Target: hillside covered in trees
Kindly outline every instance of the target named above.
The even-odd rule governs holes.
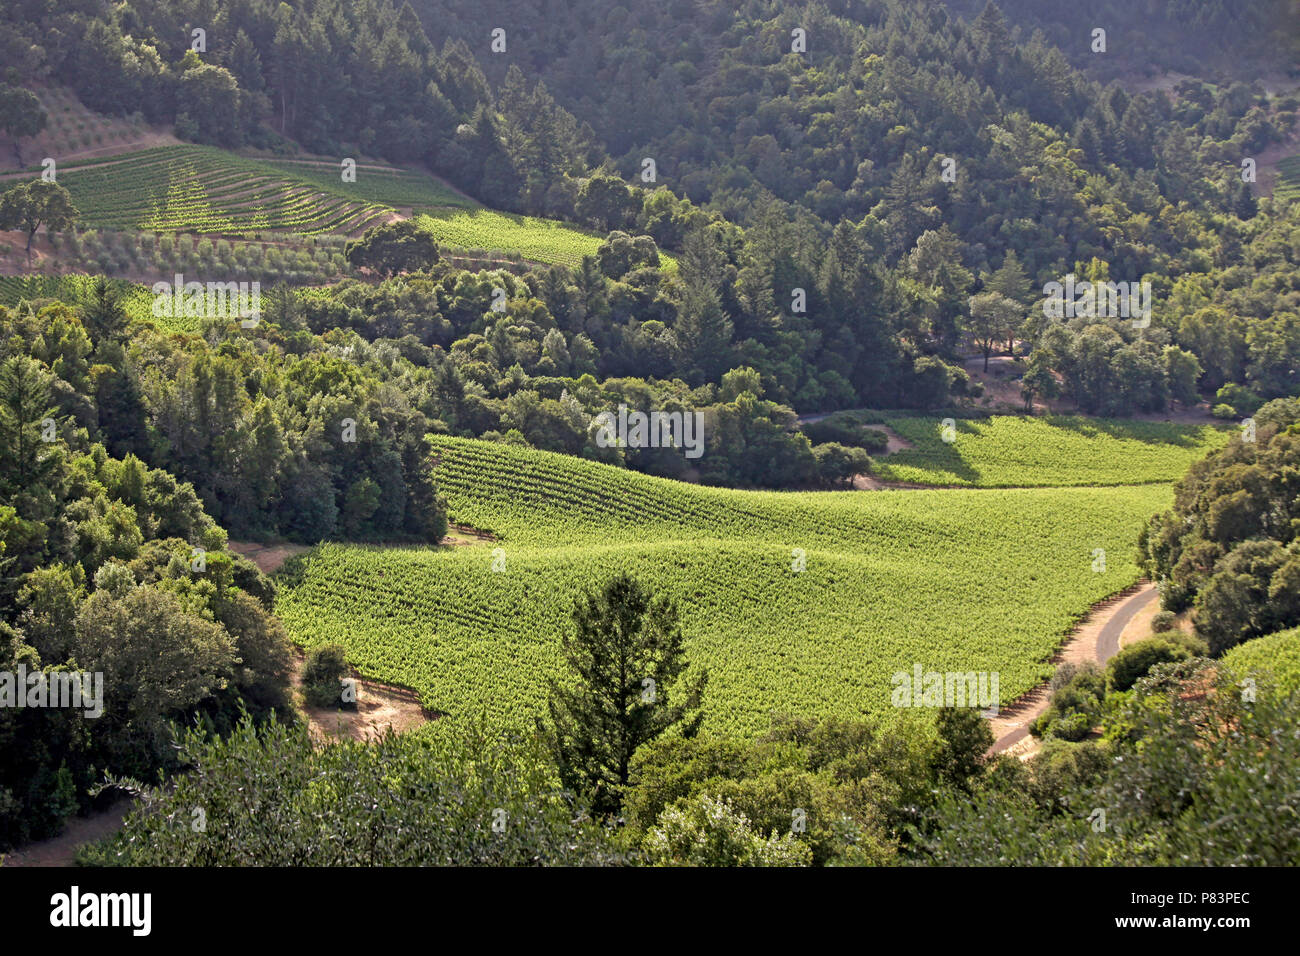
[[[807,412],[854,406],[943,408],[969,397],[960,358],[1013,344],[1022,358],[1027,402],[1062,390],[1086,412],[1112,414],[1161,410],[1235,385],[1219,403],[1241,414],[1296,387],[1295,208],[1256,197],[1241,164],[1290,136],[1300,100],[1236,78],[1135,94],[1095,80],[1020,16],[1015,21],[992,3],[965,21],[939,3],[665,4],[641,8],[511,11],[511,4],[357,3],[160,3],[132,0],[111,10],[17,3],[8,7],[11,74],[68,83],[93,107],[113,114],[138,111],[199,142],[348,156],[367,153],[426,166],[491,205],[651,237],[659,248],[681,254],[684,267],[671,278],[645,269],[654,259],[628,252],[555,276],[541,296],[573,356],[596,340],[606,370],[644,367],[648,347],[654,375],[704,384],[743,364],[758,370],[769,398]],[[1080,280],[1151,283],[1150,324],[1103,316],[1044,322],[1039,289],[1074,273]],[[1233,26],[1262,57],[1274,48],[1252,24],[1292,22],[1289,4],[1267,3]],[[1228,39],[1220,5],[1204,3],[1192,37]],[[616,288],[592,302],[590,270],[598,266]],[[1112,49],[1138,33],[1116,14]],[[574,287],[584,299],[581,317],[567,318]],[[192,50],[192,30],[204,30],[205,53]],[[496,28],[505,30],[504,51],[492,47]]]

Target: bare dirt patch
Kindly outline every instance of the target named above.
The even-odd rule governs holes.
[[[900,450],[909,449],[915,447],[913,442],[903,437],[890,427],[883,425],[868,426],[885,434],[887,438],[887,444],[883,453],[879,453],[886,455],[893,454]]]
[[[301,711],[306,718],[313,739],[322,742],[333,739],[368,741],[377,739],[390,730],[399,734],[427,723],[439,715],[422,707],[417,694],[413,690],[355,677],[357,694],[355,709],[318,708],[303,704]],[[305,655],[300,653],[293,680],[294,689],[300,693]]]
[[[445,546],[458,547],[465,546],[474,546],[497,541],[494,535],[479,530],[466,525],[449,525],[449,531],[438,544]]]
[[[947,485],[931,485],[909,482],[895,482],[885,481],[873,475],[854,475],[851,484],[854,490],[876,491],[905,490],[933,490],[943,488],[963,488],[967,486]]]
[[[124,818],[131,805],[130,799],[124,798],[111,806],[84,817],[78,817],[68,821],[61,835],[31,844],[3,856],[3,867],[65,867],[73,865],[77,849],[82,845],[98,841],[114,834],[122,827]]]
[[[1155,615],[1161,610],[1159,601],[1154,601],[1137,612],[1125,627],[1119,637],[1119,646],[1122,648],[1134,642],[1149,636],[1151,632],[1151,622]]]
[[[228,549],[243,556],[254,562],[264,574],[270,575],[280,568],[288,558],[311,550],[307,546],[296,544],[267,544],[252,542],[228,541]]]
[[[963,365],[972,382],[982,384],[984,391],[979,403],[980,407],[996,411],[1009,411],[1018,415],[1024,413],[1024,401],[1021,394],[1020,373],[1015,359],[1007,355],[994,355],[989,358],[987,371],[982,356],[965,359]],[[1041,402],[1035,402],[1035,408],[1046,410],[1048,406]]]
[[[1152,621],[1156,614],[1162,610],[1159,601],[1154,601],[1137,613],[1124,629],[1119,638],[1119,646],[1122,648],[1151,636],[1153,632]],[[1178,616],[1175,629],[1185,634],[1195,636],[1195,631],[1188,614],[1184,613]]]

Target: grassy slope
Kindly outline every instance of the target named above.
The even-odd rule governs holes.
[[[918,663],[932,670],[998,670],[1003,701],[1010,700],[1051,673],[1045,661],[1087,606],[1137,579],[1131,545],[1144,518],[1171,502],[1168,487],[874,493],[772,493],[700,488],[560,456],[467,440],[441,438],[440,484],[455,519],[496,532],[506,570],[494,573],[492,546],[440,550],[327,545],[300,559],[283,580],[278,609],[295,639],[306,646],[341,639],[365,674],[413,686],[431,707],[453,715],[486,714],[505,723],[524,723],[543,710],[547,678],[562,674],[557,648],[574,595],[626,567],[678,600],[692,660],[710,668],[707,725],[724,732],[753,733],[763,728],[772,709],[811,714],[888,713],[891,673]],[[1107,550],[1107,571],[1092,571],[1095,547]],[[807,570],[792,571],[792,551],[805,549]]]
[[[602,235],[557,221],[500,212],[484,208],[431,210],[418,218],[435,235],[440,244],[453,248],[497,250],[518,253],[528,260],[550,264],[578,266],[584,256],[594,256],[604,239]],[[661,260],[669,268],[675,268],[675,258],[661,252]]]

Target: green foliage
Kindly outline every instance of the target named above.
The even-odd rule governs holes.
[[[30,256],[32,242],[40,226],[45,225],[48,234],[69,229],[78,221],[80,214],[67,189],[57,183],[40,179],[12,186],[0,195],[0,230],[17,229],[27,234],[26,250]]]
[[[1151,624],[1152,632],[1157,634],[1175,630],[1177,626],[1177,616],[1172,612],[1165,610],[1161,610],[1152,617]]]
[[[1211,678],[1203,662],[1159,665],[1125,694],[1116,696],[1113,724],[1124,731],[1109,747],[1107,758],[1074,759],[1066,787],[1050,779],[1063,769],[1055,751],[1049,763],[1033,762],[1034,785],[1027,788],[1018,776],[994,777],[973,797],[962,793],[943,794],[917,836],[911,855],[917,863],[948,865],[1054,865],[1199,866],[1286,865],[1300,850],[1300,824],[1289,810],[1300,765],[1300,736],[1278,729],[1295,727],[1300,701],[1296,694],[1259,693],[1252,702],[1244,699],[1235,674]]]
[[[313,648],[307,656],[302,675],[304,698],[311,707],[341,707],[343,702],[342,681],[348,672],[345,648],[336,643]]]
[[[293,728],[274,722],[261,729],[245,719],[225,739],[210,739],[191,728],[180,736],[178,757],[190,772],[179,775],[172,786],[144,787],[129,780],[113,780],[114,786],[139,794],[120,834],[82,850],[78,861],[85,865],[184,866],[443,866],[604,865],[618,862],[599,829],[577,820],[580,811],[557,789],[543,757],[533,748],[465,727],[453,738],[428,730],[366,743],[347,741],[315,746],[305,727]]]
[[[0,127],[13,142],[14,154],[19,166],[23,165],[20,144],[21,139],[35,135],[45,128],[48,122],[48,115],[37,97],[31,91],[12,86],[7,83],[0,83]]]
[[[1029,765],[1028,791],[1039,808],[1054,815],[1076,813],[1083,809],[1079,802],[1082,793],[1106,772],[1113,757],[1110,742],[1103,740],[1072,742],[1059,736],[1044,739],[1040,749]]]
[[[1244,416],[1250,416],[1263,404],[1263,400],[1256,394],[1247,388],[1235,383],[1228,383],[1219,388],[1215,395],[1218,404],[1226,405],[1233,409],[1234,413]]]
[[[633,237],[623,232],[615,231],[610,233],[606,240],[597,251],[597,260],[603,273],[611,279],[620,279],[635,268],[646,267],[657,267],[660,263],[659,253],[653,239],[648,236]]]
[[[1294,542],[1285,550],[1275,541],[1248,540],[1236,546],[1218,562],[1213,573],[1197,594],[1195,617],[1197,632],[1207,642],[1210,653],[1216,656],[1243,640],[1269,633],[1300,620],[1300,545]]]
[[[122,751],[114,765],[128,773],[140,773],[163,759],[168,740],[168,721],[181,717],[224,688],[233,675],[236,652],[231,635],[216,622],[205,621],[175,593],[142,586],[131,590],[120,600],[98,591],[85,602],[78,615],[72,656],[82,668],[105,675],[105,713],[95,729],[122,739],[113,741],[113,748]]]
[[[991,726],[977,710],[963,707],[944,707],[938,710],[937,725],[939,745],[932,762],[937,778],[945,784],[956,789],[969,789],[984,767],[987,752],[995,742]]]
[[[742,361],[763,373],[770,398],[808,412],[855,405],[932,408],[977,397],[957,361],[972,337],[986,350],[1021,344],[1032,357],[1021,386],[1027,404],[1053,395],[1057,374],[1081,410],[1109,415],[1159,410],[1236,381],[1263,399],[1293,392],[1296,310],[1288,298],[1296,204],[1257,198],[1225,166],[1223,157],[1253,155],[1285,139],[1294,123],[1294,100],[1242,83],[1181,82],[1176,96],[1100,87],[1071,67],[1067,55],[1027,29],[1015,34],[995,6],[977,18],[885,0],[868,21],[850,11],[818,11],[804,28],[836,39],[795,58],[784,54],[793,14],[767,1],[738,8],[710,0],[687,12],[658,8],[630,35],[615,13],[584,0],[575,16],[592,27],[581,45],[543,13],[441,0],[411,11],[384,0],[372,11],[333,4],[275,14],[261,3],[231,12],[209,64],[185,49],[183,24],[154,4],[127,0],[126,19],[71,13],[75,43],[50,44],[72,28],[54,12],[23,7],[6,18],[21,69],[63,78],[94,108],[180,124],[190,136],[284,154],[301,147],[329,157],[381,154],[396,163],[425,162],[502,213],[485,210],[426,176],[362,160],[355,184],[341,181],[333,159],[253,159],[187,145],[65,165],[68,187],[91,221],[121,228],[352,235],[395,215],[428,213],[439,242],[525,269],[525,262],[582,264],[610,229],[641,232],[683,255],[693,236],[712,232],[720,257],[699,282],[672,283],[673,263],[649,280],[622,255],[605,255],[608,271],[632,287],[571,303],[569,331],[586,333],[602,352],[629,344],[603,335],[606,309],[649,326],[655,352],[676,341],[684,377],[697,386]],[[1152,327],[1086,317],[1049,328],[1033,312],[1033,288],[1072,271],[1093,281],[1151,281],[1158,307]],[[487,57],[471,27],[487,10],[528,34],[536,61],[525,71]],[[618,63],[617,76],[590,92],[581,81],[593,63]],[[108,251],[85,260],[97,271],[126,271],[131,255]],[[1058,20],[1026,11],[1010,22],[1044,24],[1060,39]],[[643,350],[630,347],[619,363],[640,369]],[[944,160],[962,156],[959,179],[949,183]],[[560,219],[595,225],[598,236],[561,226]],[[1236,23],[1202,38],[1245,37]],[[705,39],[682,47],[681,30]]]
[[[997,669],[1017,695],[1041,677],[1063,631],[1095,600],[1137,575],[1126,556],[1139,518],[1169,503],[1163,488],[1195,456],[1227,440],[1214,430],[1056,419],[968,421],[957,409],[896,423],[912,445],[882,465],[898,482],[1063,491],[908,492],[907,496],[717,492],[533,451],[549,449],[708,484],[803,488],[865,469],[876,433],[835,422],[799,433],[793,409],[914,408],[930,411],[981,396],[961,364],[968,345],[1030,355],[1019,386],[1025,404],[1064,397],[1084,412],[1121,416],[1215,395],[1216,414],[1256,414],[1259,447],[1238,441],[1179,488],[1174,510],[1149,522],[1142,569],[1160,582],[1170,608],[1192,608],[1200,639],[1214,652],[1300,621],[1292,435],[1300,318],[1294,305],[1298,207],[1283,162],[1275,198],[1257,196],[1232,167],[1286,139],[1297,101],[1256,84],[1183,79],[1172,96],[1099,85],[1093,77],[1143,60],[1195,71],[1230,51],[1234,62],[1272,65],[1295,12],[1272,0],[1244,12],[1201,0],[1158,11],[1111,57],[1083,57],[1088,12],[1063,0],[796,10],[765,0],[640,10],[629,35],[625,10],[577,0],[569,18],[493,0],[283,4],[255,0],[223,10],[210,63],[186,48],[188,24],[211,16],[192,0],[64,10],[63,5],[10,4],[0,13],[1,59],[17,78],[68,82],[91,108],[173,126],[185,139],[294,154],[301,146],[331,159],[258,159],[184,145],[59,164],[68,194],[33,182],[0,198],[0,226],[62,228],[74,216],[120,232],[51,237],[56,268],[331,280],[344,270],[343,238],[398,216],[502,270],[474,275],[441,264],[411,279],[294,294],[281,289],[258,330],[236,330],[227,317],[126,324],[149,315],[143,289],[0,278],[0,665],[100,662],[139,696],[92,730],[59,716],[0,714],[0,840],[50,832],[100,769],[154,773],[171,755],[162,747],[163,722],[200,711],[210,730],[228,730],[241,699],[260,716],[286,706],[284,633],[268,613],[275,589],[223,552],[225,534],[435,543],[447,528],[439,471],[457,518],[493,532],[499,551],[325,547],[291,568],[279,600],[302,644],[348,636],[348,650],[367,672],[397,677],[450,716],[450,728],[482,713],[501,725],[530,726],[561,670],[566,611],[592,581],[624,571],[678,604],[692,659],[715,675],[704,728],[753,734],[772,705],[813,716],[883,713],[891,668]],[[972,812],[1006,806],[967,843],[973,861],[1269,861],[1294,849],[1294,824],[1253,820],[1239,859],[1223,849],[1223,821],[1264,807],[1285,818],[1285,740],[1276,755],[1241,713],[1196,711],[1207,676],[1186,662],[1157,664],[1140,680],[1150,645],[1116,661],[1137,682],[1105,698],[1096,673],[1073,674],[1055,686],[1045,737],[1082,737],[1105,723],[1133,777],[1105,777],[1100,746],[1047,744],[1043,772],[982,760],[987,728],[970,712],[943,713],[937,744],[897,762],[874,748],[887,773],[829,771],[814,754],[840,731],[795,731],[658,805],[657,861],[883,861],[894,851],[904,817],[953,798],[915,842],[936,859],[952,859]],[[598,448],[590,417],[623,404],[705,412],[709,451],[698,463],[672,449]],[[1045,323],[1033,291],[1069,274],[1151,281],[1152,324],[1085,316]],[[380,860],[581,860],[555,849],[582,844],[549,780],[537,835],[493,856],[472,840],[408,852],[385,843]],[[334,861],[301,834],[317,812],[326,771],[354,759],[299,755],[315,774],[283,804],[292,810],[231,834],[257,852],[289,832],[280,859]],[[1120,849],[1078,844],[1084,804],[1065,806],[1069,788],[1117,802],[1131,815]],[[530,38],[529,79],[504,57],[475,62],[484,18]],[[425,163],[507,214],[484,209],[424,174],[361,162],[355,184],[338,177],[338,156]],[[40,127],[26,91],[0,90],[0,124],[16,139]],[[396,804],[391,794],[357,786],[358,801],[327,832],[352,841],[364,829],[353,811]],[[483,830],[437,801],[411,828]],[[447,793],[492,781],[475,762],[443,765]],[[277,232],[280,243],[233,247],[197,237]],[[807,841],[785,834],[792,803],[813,813]],[[1257,734],[1254,748],[1214,752],[1216,732]],[[800,25],[819,41],[787,56],[789,29]],[[1163,638],[1159,657],[1199,652],[1189,640]],[[1109,0],[1101,20],[1124,25],[1133,12]],[[154,861],[196,861],[168,842]],[[209,548],[207,571],[192,570],[191,548]],[[105,141],[101,121],[69,146]],[[1110,569],[1094,572],[1091,555],[1109,550]],[[43,291],[82,308],[34,303]]]
[[[365,268],[384,277],[389,277],[402,272],[426,269],[438,261],[438,248],[431,233],[411,219],[372,227],[359,239],[348,243],[344,253],[349,263],[359,268]]]
[[[1179,611],[1194,605],[1196,630],[1215,656],[1242,640],[1284,629],[1300,620],[1300,605],[1295,597],[1300,581],[1300,561],[1296,556],[1293,474],[1300,451],[1300,440],[1289,427],[1295,404],[1287,401],[1263,405],[1253,429],[1245,429],[1221,449],[1195,464],[1177,485],[1174,509],[1152,517],[1139,542],[1147,576],[1166,582],[1161,597],[1166,610]]]
[[[575,205],[575,211],[579,219],[588,225],[603,232],[620,231],[630,227],[641,207],[640,201],[630,188],[617,177],[604,175],[594,175],[585,181],[580,188]]]
[[[1061,665],[1053,676],[1050,687],[1049,707],[1030,724],[1030,732],[1046,740],[1055,739],[1070,741],[1082,740],[1098,723],[1107,687],[1106,672],[1092,661],[1080,666],[1069,663]]]
[[[754,831],[747,817],[733,808],[729,802],[702,795],[666,809],[646,836],[643,846],[645,863],[654,866],[807,866],[811,861],[811,851],[791,833],[780,836],[774,833],[765,837]]]
[[[1229,650],[1221,659],[1225,672],[1240,678],[1254,675],[1270,685],[1270,689],[1282,694],[1293,694],[1300,690],[1300,629],[1294,628],[1246,641]]]
[[[671,808],[696,807],[705,798],[729,804],[734,815],[744,815],[758,836],[790,835],[809,850],[812,864],[887,864],[894,859],[897,830],[919,804],[929,802],[931,789],[940,786],[934,736],[923,722],[900,721],[884,724],[852,719],[819,721],[775,716],[766,734],[753,740],[704,735],[691,739],[669,737],[648,746],[638,754],[623,811],[627,843],[644,848],[648,835]]]
[[[888,436],[881,429],[868,427],[875,422],[863,421],[873,416],[842,410],[819,420],[803,423],[800,428],[814,445],[833,442],[848,446],[861,448],[870,453],[884,452],[888,444]]]
[[[221,553],[226,540],[189,488],[131,456],[118,461],[62,423],[53,442],[40,439],[25,422],[39,422],[48,389],[36,361],[20,353],[0,365],[0,424],[11,431],[0,457],[0,470],[11,482],[0,487],[0,578],[7,610],[0,622],[0,672],[12,674],[20,662],[34,673],[82,672],[83,707],[0,709],[0,846],[57,833],[66,815],[91,806],[87,788],[106,772],[153,776],[174,766],[168,722],[200,716],[206,728],[221,731],[243,709],[259,721],[276,710],[286,714],[290,648],[284,631],[260,601],[271,594],[255,568]],[[74,313],[49,308],[41,313],[42,325],[57,343],[56,328]],[[207,550],[202,565],[194,564],[195,545]]]
[[[863,449],[847,447],[837,443],[828,443],[814,446],[813,453],[817,463],[819,479],[831,487],[851,482],[855,475],[869,474],[872,468],[872,461]]]
[[[635,753],[640,747],[671,731],[689,737],[697,733],[702,717],[700,709],[707,673],[700,671],[683,680],[685,668],[684,642],[675,607],[664,597],[656,597],[625,573],[607,583],[601,590],[582,595],[573,608],[573,632],[565,636],[561,649],[571,672],[570,682],[553,681],[550,686],[549,723],[539,728],[547,739],[564,786],[583,797],[597,814],[613,814],[620,807]]]
[[[1128,690],[1156,664],[1186,660],[1194,656],[1187,649],[1175,641],[1161,637],[1152,637],[1132,643],[1123,648],[1107,663],[1108,681],[1111,689],[1121,691]]]

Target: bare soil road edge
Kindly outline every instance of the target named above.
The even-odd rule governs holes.
[[[1150,582],[1141,582],[1094,606],[1052,660],[1055,664],[1093,660],[1104,664],[1119,651],[1121,635],[1135,616],[1157,599],[1158,591]],[[1044,682],[1001,710],[991,721],[996,740],[988,755],[1008,752],[1019,756],[1036,749],[1028,730],[1030,724],[1045,711],[1049,703],[1048,682]]]

